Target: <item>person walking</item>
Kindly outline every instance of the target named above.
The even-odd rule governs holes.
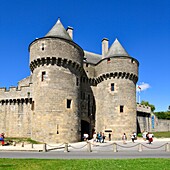
[[[0,134],[0,140],[3,147],[5,144],[4,142],[5,134],[3,133]]]
[[[103,132],[102,134],[102,143],[104,143],[105,138],[105,134]]]
[[[131,135],[131,139],[134,144],[135,137],[133,132]]]
[[[109,135],[109,141],[111,141],[111,133],[109,133],[108,137]]]
[[[150,145],[153,141],[153,134],[149,132],[148,133],[148,139]]]
[[[124,144],[126,144],[127,137],[125,132],[122,137],[123,143]]]

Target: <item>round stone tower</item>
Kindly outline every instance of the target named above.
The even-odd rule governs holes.
[[[50,31],[49,31],[45,37],[37,39],[31,43],[29,47],[30,55],[30,67],[32,74],[33,89],[32,108],[32,139],[45,142],[72,142],[79,141],[81,137],[80,130],[81,126],[80,113],[79,95],[80,87],[80,71],[82,67],[84,52],[77,44],[73,42],[69,35],[64,28],[59,19]]]
[[[137,126],[136,117],[136,85],[138,78],[138,68],[139,64],[137,60],[129,56],[128,54],[122,46],[117,39],[116,39],[103,59],[97,64],[96,69],[96,74],[97,78],[96,80],[97,84],[96,91],[96,130],[99,132],[105,132],[106,136],[108,132],[111,133],[114,140],[121,139],[122,133],[126,133],[128,137],[132,132],[136,132],[136,124]]]

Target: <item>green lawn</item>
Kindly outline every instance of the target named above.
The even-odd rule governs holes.
[[[169,170],[170,168],[170,159],[161,159],[163,158],[157,159],[151,159],[147,158],[149,159],[104,159],[106,160],[93,159],[69,160],[53,160],[33,159],[0,159],[0,169],[7,170],[58,170],[146,170]]]
[[[159,138],[170,138],[170,131],[168,132],[153,132],[154,136],[154,137]]]
[[[154,137],[159,138],[170,138],[170,131],[166,132],[152,132],[154,135]],[[138,137],[142,137],[142,134],[140,133],[139,132]]]

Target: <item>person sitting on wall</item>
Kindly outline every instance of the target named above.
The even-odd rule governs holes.
[[[3,147],[4,145],[4,137],[5,139],[4,133],[1,133],[0,136],[0,140]]]

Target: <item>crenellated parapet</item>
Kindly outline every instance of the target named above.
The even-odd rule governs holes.
[[[109,79],[113,78],[114,79],[128,79],[132,81],[136,84],[138,80],[138,76],[132,73],[122,72],[110,72],[112,73],[107,73],[100,75],[96,78],[95,79],[97,84],[98,84],[103,81]]]
[[[32,98],[18,98],[14,99],[8,98],[10,99],[4,99],[0,100],[0,104],[2,105],[6,104],[4,105],[11,104],[9,105],[14,104],[15,105],[16,104],[20,104],[18,103],[24,104],[22,103],[28,104],[28,103],[32,104]]]
[[[151,107],[149,106],[147,106],[137,103],[137,110],[138,112],[149,113],[150,115],[151,111]]]
[[[75,70],[75,71],[82,72],[83,68],[82,67],[79,63],[75,62],[75,61],[64,58],[49,57],[46,57],[42,58],[38,58],[35,60],[31,61],[30,66],[31,72],[33,72],[35,68],[46,65],[54,65],[67,68],[73,67],[71,68]]]
[[[32,98],[32,83],[30,83],[30,84],[26,86],[14,87],[9,87],[9,89],[5,88],[0,88],[0,100],[5,100],[3,101],[11,99],[24,98]]]

